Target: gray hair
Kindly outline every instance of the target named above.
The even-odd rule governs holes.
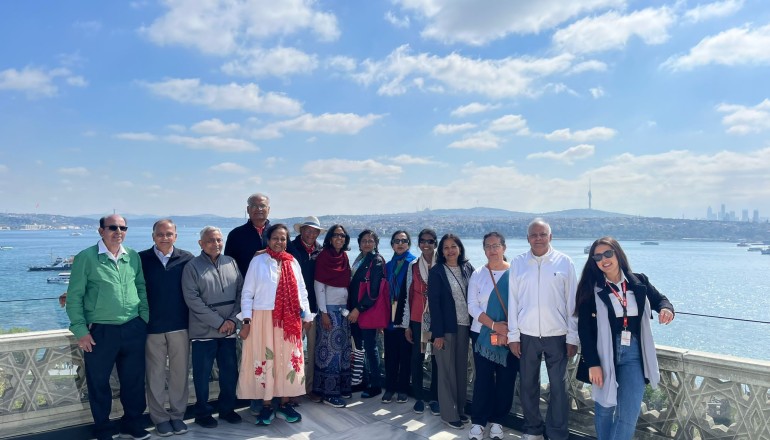
[[[165,218],[157,220],[154,224],[153,223],[152,230],[153,234],[159,225],[164,223],[168,224],[173,227],[176,232],[176,228],[177,229],[176,225],[171,218]]]
[[[266,195],[262,193],[253,193],[255,194],[250,195],[247,200],[247,205],[252,205],[255,200],[259,198],[264,198],[267,202],[268,206],[270,202],[270,198]]]
[[[205,226],[200,232],[200,238],[202,241],[204,237],[207,233],[212,232],[219,232],[221,235],[221,229],[217,227],[213,226]]]
[[[551,229],[550,224],[540,217],[534,219],[528,224],[527,229],[527,234],[528,236],[533,226],[537,225],[541,225],[545,227],[546,227],[547,230],[549,235],[552,233]]]

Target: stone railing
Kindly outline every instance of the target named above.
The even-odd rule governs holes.
[[[770,439],[770,362],[658,346],[658,355],[661,371],[661,385],[657,391],[647,390],[635,438],[650,439]],[[53,430],[92,422],[87,397],[82,354],[70,332],[65,330],[0,335],[0,422],[3,437]],[[593,436],[593,403],[588,386],[574,380],[575,364],[569,365],[571,413],[570,429]],[[113,381],[113,417],[123,413],[118,398],[117,382]],[[219,388],[212,382],[211,396],[216,396]],[[542,396],[547,400],[548,388],[545,384]],[[196,399],[191,388],[190,403]]]

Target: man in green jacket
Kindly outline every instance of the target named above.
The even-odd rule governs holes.
[[[109,382],[112,369],[116,365],[120,384],[120,398],[124,411],[120,424],[120,434],[122,438],[147,439],[151,435],[142,427],[142,415],[146,407],[145,394],[145,344],[149,314],[145,285],[140,258],[135,251],[122,245],[128,228],[126,221],[122,216],[114,214],[100,219],[99,233],[102,238],[97,244],[80,252],[74,259],[67,296],[66,310],[71,322],[69,329],[76,337],[80,349],[84,350],[85,369],[90,407],[94,421],[94,433],[97,440],[111,439],[113,434],[109,421],[112,401],[112,393]]]

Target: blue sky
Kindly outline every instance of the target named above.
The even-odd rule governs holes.
[[[401,0],[379,1],[242,0],[98,2],[0,1],[0,211],[52,213],[70,215],[118,212],[159,215],[208,213],[234,217],[243,216],[247,195],[261,191],[271,196],[272,217],[405,212],[414,210],[482,206],[536,212],[586,207],[590,178],[595,209],[649,216],[703,218],[707,207],[770,212],[770,7],[761,0],[684,1],[562,0]]]

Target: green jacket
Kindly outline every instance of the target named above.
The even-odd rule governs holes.
[[[149,319],[149,311],[144,278],[140,258],[134,250],[124,247],[127,253],[121,255],[117,264],[105,254],[98,254],[98,244],[82,251],[74,258],[67,295],[66,310],[71,323],[69,329],[78,339],[88,334],[92,323],[120,325],[140,316],[147,323]]]

